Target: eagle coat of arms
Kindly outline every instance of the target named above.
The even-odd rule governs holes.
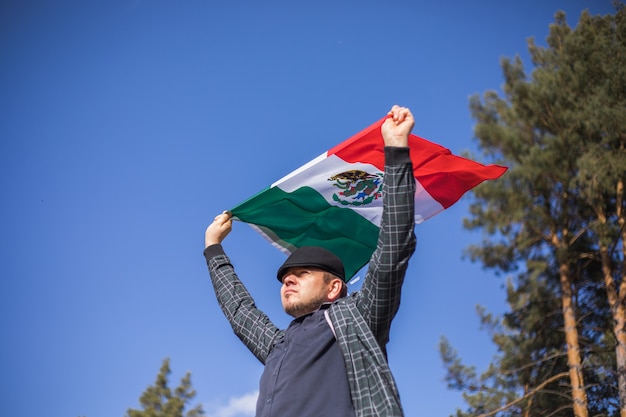
[[[327,179],[334,182],[333,186],[339,188],[339,192],[333,194],[333,200],[343,205],[360,206],[369,204],[382,196],[382,183],[383,173],[371,174],[367,172],[359,170],[344,171]]]

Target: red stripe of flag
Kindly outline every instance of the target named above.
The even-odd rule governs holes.
[[[494,164],[486,165],[452,154],[450,150],[427,140],[411,134],[409,138],[410,153],[415,177],[430,195],[440,203],[444,208],[448,208],[460,199],[463,194],[484,181],[499,178],[508,168]],[[360,162],[372,164],[382,171],[384,170],[384,145],[380,128],[386,117],[377,122],[338,145],[327,151],[329,156],[335,154],[342,159],[350,163]]]

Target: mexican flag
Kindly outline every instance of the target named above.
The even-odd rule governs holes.
[[[233,219],[248,223],[277,248],[287,254],[300,246],[323,246],[343,259],[347,281],[368,262],[376,246],[382,212],[382,195],[381,190],[384,167],[384,144],[380,128],[386,117],[319,156],[232,209]],[[410,153],[416,182],[415,205],[415,222],[420,223],[451,206],[460,199],[463,194],[485,180],[495,179],[501,176],[508,168],[495,165],[485,165],[454,155],[446,148],[411,134],[409,139]]]

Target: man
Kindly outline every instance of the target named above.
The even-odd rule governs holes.
[[[256,416],[300,417],[339,416],[403,416],[397,388],[387,363],[386,350],[391,322],[399,307],[401,288],[410,257],[415,250],[414,221],[414,201],[415,185],[407,140],[415,122],[409,108],[393,106],[381,128],[385,149],[385,170],[383,182],[383,211],[377,247],[373,254],[361,289],[347,297],[343,264],[339,258],[321,247],[302,247],[293,252],[278,270],[277,277],[282,284],[280,293],[284,310],[295,318],[286,330],[279,330],[255,305],[253,300],[237,276],[220,243],[233,228],[229,212],[218,215],[206,231],[204,252],[218,302],[239,338],[265,366],[260,385]]]

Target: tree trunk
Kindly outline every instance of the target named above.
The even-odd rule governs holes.
[[[626,291],[626,284],[623,276],[619,292],[616,287],[616,284],[612,276],[611,271],[608,250],[605,245],[600,248],[602,261],[602,266],[607,294],[608,300],[612,314],[613,322],[613,330],[616,340],[616,361],[618,376],[618,385],[620,404],[620,413],[621,417],[626,417],[626,317],[626,309],[624,303],[624,295]]]
[[[613,330],[616,340],[616,361],[618,377],[618,392],[620,403],[620,417],[626,417],[626,307],[625,303],[626,297],[626,277],[623,272],[626,271],[626,231],[625,227],[626,223],[626,213],[623,212],[624,185],[622,181],[618,181],[616,189],[617,203],[617,212],[618,224],[621,228],[621,232],[618,238],[622,243],[622,272],[621,283],[618,288],[613,276],[611,265],[611,255],[606,244],[600,244],[601,261],[608,301],[612,315],[613,321]],[[606,216],[600,216],[600,222],[606,222]]]
[[[572,284],[569,265],[566,263],[561,263],[559,270],[560,274],[561,294],[562,307],[564,322],[565,337],[567,345],[567,356],[570,380],[572,388],[573,408],[575,417],[588,417],[588,402],[583,380],[576,316],[573,304]]]

